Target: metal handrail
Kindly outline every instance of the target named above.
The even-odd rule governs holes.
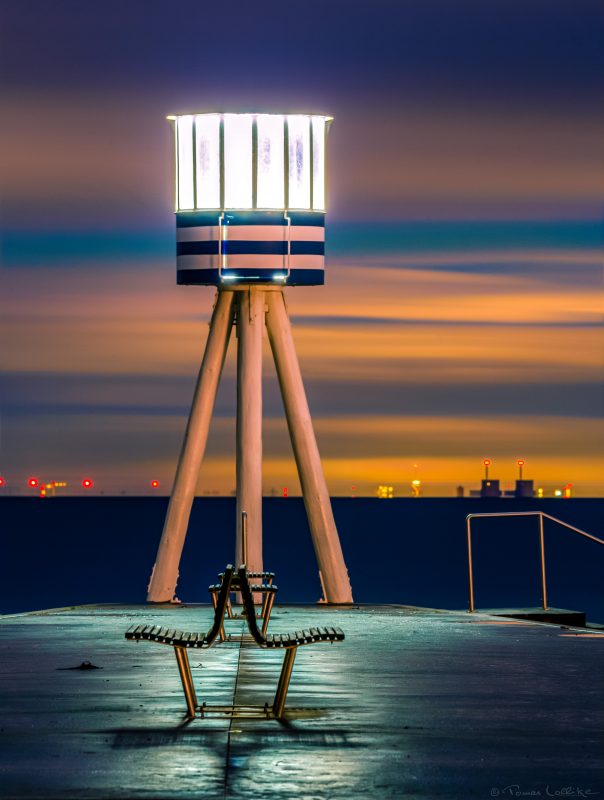
[[[472,518],[488,517],[539,516],[539,531],[542,593],[542,609],[547,611],[547,596],[544,541],[544,529],[543,520],[546,518],[571,530],[599,544],[604,545],[603,540],[546,513],[541,511],[525,511],[519,512],[477,513],[466,515],[468,552],[470,613],[475,611],[474,596],[473,571],[471,533],[471,522]]]

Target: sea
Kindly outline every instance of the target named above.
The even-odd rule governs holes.
[[[8,497],[0,499],[1,556],[0,567],[0,613],[7,614],[84,604],[135,604],[144,602],[168,503],[168,497],[92,497],[32,498]],[[334,497],[332,504],[356,603],[363,604],[399,604],[448,609],[469,608],[466,518],[468,514],[540,510],[604,540],[604,499],[358,498]],[[538,518],[534,517],[474,518],[472,532],[476,608],[539,606],[541,602]],[[322,597],[321,587],[302,497],[263,498],[263,568],[275,571],[279,603],[314,603]],[[585,611],[590,622],[604,623],[604,547],[546,519],[545,536],[548,606]],[[208,602],[207,588],[222,568],[234,559],[235,505],[234,497],[202,497],[195,500],[181,563],[176,596],[185,603]]]

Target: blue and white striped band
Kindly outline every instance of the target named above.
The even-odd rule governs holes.
[[[247,211],[243,212],[177,212],[177,283],[183,284],[223,285],[229,282],[246,283],[278,283],[282,285],[319,285],[324,283],[324,212],[281,212]]]

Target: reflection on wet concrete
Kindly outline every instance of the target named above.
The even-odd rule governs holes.
[[[344,643],[306,646],[298,650],[288,701],[289,714],[283,721],[216,714],[191,721],[184,720],[184,702],[174,658],[170,648],[125,642],[123,632],[134,620],[205,630],[211,614],[210,608],[94,608],[4,618],[0,625],[3,656],[1,669],[0,795],[6,799],[61,798],[205,798],[354,800],[358,798],[440,797],[452,799],[493,796],[490,791],[511,785],[543,794],[567,786],[604,793],[603,745],[604,709],[600,672],[604,635],[575,636],[573,631],[536,623],[488,624],[488,617],[391,606],[346,608],[298,607],[276,608],[270,625],[275,632],[335,624],[347,633]],[[284,653],[262,651],[246,641],[190,654],[199,700],[215,705],[259,707],[272,700]],[[63,670],[88,660],[103,670]]]

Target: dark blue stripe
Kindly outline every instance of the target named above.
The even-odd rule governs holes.
[[[177,285],[220,285],[219,269],[177,269]]]
[[[223,271],[223,275],[233,274],[238,276],[238,283],[268,283],[272,285],[324,285],[324,269],[292,269],[286,282],[272,280],[274,275],[280,270],[271,269],[269,270],[229,270]],[[177,285],[216,285],[225,287],[229,285],[229,281],[222,281],[219,276],[219,269],[183,269],[177,271]]]
[[[250,211],[225,212],[223,219],[223,225],[270,225],[283,226],[288,224],[283,211],[264,211],[252,210]],[[176,213],[176,222],[177,228],[183,228],[201,226],[213,226],[218,224],[221,211],[183,211]],[[288,211],[287,214],[293,225],[324,227],[325,223],[325,212],[301,211]]]
[[[277,241],[227,241],[221,243],[221,253],[228,255],[287,255],[287,242]],[[186,255],[218,255],[218,240],[205,241],[177,242],[177,256]],[[291,255],[324,255],[324,242],[291,241]]]
[[[221,213],[216,211],[211,212],[191,211],[185,212],[176,212],[176,224],[177,228],[182,228],[202,226],[211,226],[218,225],[218,221]]]
[[[324,242],[314,241],[291,241],[291,247],[290,251],[291,255],[319,255],[323,256],[325,251]],[[295,236],[295,231],[292,231],[292,236]]]
[[[234,255],[253,254],[276,255],[287,255],[287,242],[257,241],[222,241],[222,253]],[[324,242],[291,241],[291,255],[324,255]]]
[[[273,225],[282,226],[287,224],[283,211],[258,211],[254,210],[249,211],[225,212],[223,224],[234,225]]]
[[[221,253],[225,254],[236,255],[251,254],[274,255],[285,255],[287,252],[287,243],[282,241],[228,241],[222,241]]]
[[[325,273],[323,269],[292,269],[285,285],[323,285]]]
[[[243,276],[249,279],[262,280],[272,282],[274,274],[285,274],[286,270],[278,268],[243,268],[239,269],[234,267],[232,268],[227,268],[222,270],[222,277],[234,276],[236,277]]]
[[[177,256],[186,255],[218,255],[218,240],[213,240],[209,241],[177,242]]]
[[[292,222],[293,225],[320,227],[325,227],[325,212],[305,211],[288,211],[287,213]]]

